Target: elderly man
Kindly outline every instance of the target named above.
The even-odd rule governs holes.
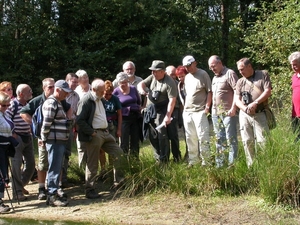
[[[67,142],[69,137],[70,129],[72,122],[64,110],[61,101],[64,100],[71,91],[67,82],[63,80],[58,80],[55,85],[54,93],[46,99],[42,107],[42,112],[44,117],[42,126],[41,131],[41,140],[45,143],[46,149],[48,153],[48,164],[49,162],[47,181],[48,193],[47,204],[53,206],[67,206],[68,202],[65,196],[60,196],[58,193],[60,176],[61,174],[63,161]]]
[[[216,146],[217,153],[216,158],[216,166],[219,167],[223,166],[225,157],[225,152],[228,146],[229,153],[228,156],[228,165],[233,164],[234,160],[237,156],[238,149],[237,130],[237,122],[238,118],[236,115],[236,106],[234,100],[234,95],[236,83],[238,79],[236,73],[232,70],[224,66],[219,56],[214,55],[209,58],[208,63],[209,67],[215,75],[212,81],[212,90],[213,94],[212,99],[212,119],[214,130],[216,137],[217,141]]]
[[[267,72],[259,70],[254,70],[251,61],[247,58],[241,58],[237,63],[237,67],[240,73],[243,77],[238,80],[236,86],[235,101],[237,106],[240,110],[239,119],[241,134],[242,139],[247,162],[247,166],[250,167],[253,163],[256,151],[256,142],[262,146],[265,141],[265,134],[269,132],[269,128],[267,122],[266,116],[264,110],[268,103],[268,99],[271,95],[271,87],[272,89],[270,78]]]
[[[123,65],[123,72],[124,72],[128,75],[129,83],[137,88],[138,83],[143,80],[141,77],[135,75],[136,67],[135,69],[135,64],[131,61],[126,61]],[[113,82],[114,89],[115,88],[118,86],[118,82],[116,78]]]
[[[20,114],[20,115],[23,119],[25,121],[29,124],[32,124],[32,116],[35,112],[35,111],[49,96],[53,94],[54,90],[54,83],[55,83],[53,78],[45,78],[42,82],[43,93],[40,95],[34,98],[25,106],[21,109]],[[38,184],[39,182],[38,199],[41,200],[46,200],[47,196],[46,193],[45,184],[46,176],[48,168],[48,154],[46,150],[45,146],[42,140],[38,139],[38,149],[39,153],[38,164]],[[69,103],[68,105],[65,101],[62,101],[63,106],[65,111],[69,114],[71,113],[70,107]],[[71,117],[71,115],[68,116]]]
[[[174,81],[171,77],[165,74],[165,63],[160,60],[154,60],[150,68],[149,68],[152,72],[152,74],[138,84],[138,89],[141,94],[145,95],[148,89],[149,90],[146,107],[147,105],[146,111],[149,110],[149,107],[154,106],[156,112],[155,127],[161,124],[165,124],[162,128],[158,130],[158,134],[155,132],[149,132],[149,137],[151,144],[155,150],[155,159],[161,163],[167,163],[169,160],[170,153],[169,138],[167,130],[167,126],[171,123],[173,110],[176,102],[177,95],[178,95],[176,83]]]
[[[32,97],[32,90],[29,85],[25,84],[19,84],[16,90],[17,97],[12,100],[10,106],[7,111],[10,118],[14,123],[15,126],[13,131],[13,135],[15,139],[20,143],[16,148],[16,152],[15,156],[11,160],[12,165],[13,185],[13,190],[15,190],[13,193],[14,198],[23,201],[28,198],[23,194],[28,192],[23,187],[28,184],[33,174],[35,168],[34,149],[33,142],[30,125],[21,118],[20,113],[21,110],[27,103]],[[24,160],[26,164],[23,170],[21,169],[23,161]]]
[[[300,52],[296,51],[298,52],[293,52],[288,58],[289,61],[291,66],[294,73],[292,77],[292,123],[293,131],[297,134],[296,141],[300,141],[300,106]]]
[[[116,142],[114,137],[108,132],[108,122],[107,122],[105,109],[101,100],[104,94],[105,88],[105,84],[103,80],[99,79],[95,79],[92,83],[92,91],[88,93],[79,101],[76,121],[78,126],[78,137],[83,149],[86,149],[86,162],[85,177],[86,181],[85,194],[86,198],[93,199],[101,197],[95,190],[94,185],[98,170],[99,162],[98,162],[100,150],[98,149],[101,148],[114,158],[114,186],[118,187],[123,180],[123,175],[120,170],[123,151]]]
[[[186,69],[188,73],[185,77],[184,81],[186,94],[183,115],[183,119],[185,130],[187,146],[188,146],[189,164],[189,168],[199,162],[199,154],[201,157],[203,166],[207,165],[209,160],[210,155],[209,136],[209,122],[207,116],[209,112],[211,104],[212,98],[211,84],[211,80],[207,72],[201,69],[197,68],[197,63],[194,57],[190,55],[188,55],[183,58],[182,64]]]

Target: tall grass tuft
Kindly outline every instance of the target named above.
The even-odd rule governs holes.
[[[266,146],[258,155],[255,167],[257,176],[259,180],[259,185],[260,191],[264,198],[272,202],[287,204],[294,207],[298,207],[300,202],[299,200],[300,194],[299,190],[300,180],[299,166],[300,152],[299,143],[295,142],[296,135],[293,134],[289,119],[279,121],[278,128],[272,131],[267,141]]]
[[[300,203],[300,172],[299,168],[300,162],[300,150],[299,143],[295,143],[295,136],[292,131],[289,118],[280,115],[277,128],[271,131],[264,148],[257,147],[257,155],[253,165],[249,168],[247,167],[243,148],[241,141],[239,144],[239,152],[238,157],[232,167],[225,166],[221,168],[217,168],[213,165],[204,167],[199,164],[189,168],[186,162],[174,163],[171,158],[169,165],[161,165],[157,164],[153,156],[153,151],[151,146],[148,141],[144,142],[141,147],[139,161],[130,161],[128,166],[124,169],[126,176],[126,181],[122,188],[121,194],[129,197],[151,193],[159,192],[198,196],[200,195],[217,196],[227,195],[234,196],[242,194],[257,194],[272,203],[281,204],[285,204],[295,207],[299,207]],[[73,179],[82,179],[83,170],[78,168],[77,161],[77,157],[73,155],[71,161],[76,161],[71,163],[70,176]],[[214,141],[212,137],[211,148],[214,153]],[[184,140],[180,144],[181,149],[185,149]]]

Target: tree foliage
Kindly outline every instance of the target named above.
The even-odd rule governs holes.
[[[149,0],[142,0],[138,1],[130,0],[125,1],[121,0],[75,0],[38,0],[34,1],[16,0],[0,0],[2,6],[0,32],[0,73],[3,80],[9,80],[15,85],[21,83],[28,83],[33,87],[36,94],[43,78],[50,77],[63,79],[68,72],[74,72],[79,69],[85,69],[91,78],[113,79],[122,68],[124,61],[131,60],[136,63],[138,76],[146,77],[149,73],[148,67],[154,59],[162,59],[168,64],[179,65],[184,55],[193,53],[202,68],[208,69],[207,60],[212,53],[222,56],[226,65],[235,69],[235,61],[241,57],[239,49],[245,44],[241,38],[249,25],[256,20],[257,12],[251,9],[255,6],[261,6],[263,1],[243,0],[230,1],[226,0],[163,0],[159,1]],[[235,22],[241,19],[239,25]]]
[[[259,19],[248,32],[245,36],[244,40],[247,45],[243,49],[244,52],[249,54],[253,59],[263,67],[270,71],[273,85],[273,96],[281,105],[290,102],[290,97],[291,71],[289,68],[288,56],[293,52],[299,50],[300,44],[299,40],[300,20],[300,9],[297,1],[293,0],[286,1],[280,0],[276,0],[274,4],[267,6],[265,4],[261,10]]]

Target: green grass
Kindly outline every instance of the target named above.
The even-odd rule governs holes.
[[[188,169],[186,162],[176,163],[171,162],[166,166],[160,166],[156,164],[153,155],[153,151],[148,141],[144,142],[141,146],[140,153],[140,162],[136,163],[132,163],[124,169],[127,178],[122,194],[124,196],[131,196],[144,195],[152,193],[169,193],[182,194],[186,196],[198,196],[202,195],[215,196],[235,196],[247,194],[253,194],[261,196],[270,203],[281,204],[292,207],[299,207],[299,185],[300,175],[299,170],[300,152],[298,143],[294,143],[295,137],[291,130],[289,118],[282,117],[278,122],[277,128],[272,130],[264,149],[258,149],[257,157],[252,167],[248,169],[245,160],[244,151],[241,142],[239,144],[239,153],[237,158],[233,167],[216,168],[214,165],[205,167],[198,165]],[[70,179],[74,182],[84,179],[84,175],[83,170],[78,167],[76,150],[74,149],[71,159],[69,174]],[[213,137],[211,144],[212,157],[215,150]],[[180,142],[181,149],[185,149],[185,145],[183,141]]]

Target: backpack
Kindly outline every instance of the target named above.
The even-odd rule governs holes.
[[[33,115],[32,116],[32,132],[33,136],[39,139],[41,139],[41,130],[43,123],[43,116],[42,109],[44,102],[41,102],[37,109],[35,111]],[[57,105],[57,106],[54,117],[55,118],[58,112],[58,104],[56,100],[55,101]]]

